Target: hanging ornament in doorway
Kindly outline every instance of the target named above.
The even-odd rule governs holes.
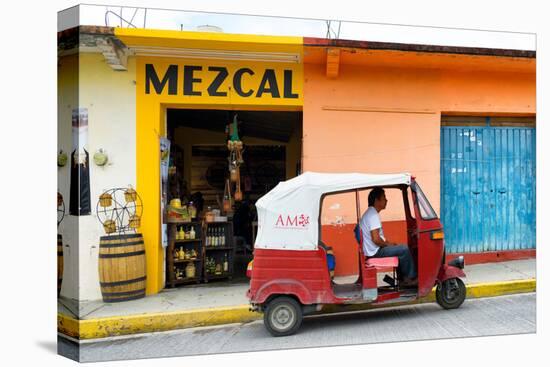
[[[243,144],[239,137],[238,132],[237,114],[235,114],[232,122],[230,126],[229,133],[230,137],[227,143],[229,154],[228,160],[230,181],[236,185],[236,191],[234,197],[236,201],[241,201],[243,196],[241,191],[240,184],[240,165],[244,163],[242,156]],[[231,187],[229,187],[229,196],[231,196]],[[225,200],[225,194],[224,197]]]
[[[231,212],[232,208],[231,195],[230,185],[230,181],[226,179],[226,181],[223,198],[223,209],[225,213],[227,213]]]

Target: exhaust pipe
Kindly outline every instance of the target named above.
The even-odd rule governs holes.
[[[456,258],[450,261],[449,261],[448,265],[451,266],[458,267],[456,268],[464,269],[464,257],[462,256],[460,256]]]

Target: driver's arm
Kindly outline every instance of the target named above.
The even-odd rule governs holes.
[[[378,227],[377,229],[371,230],[371,236],[372,240],[375,244],[381,248],[384,247],[393,245],[393,243],[383,240],[380,236],[380,232],[379,234],[380,229]]]

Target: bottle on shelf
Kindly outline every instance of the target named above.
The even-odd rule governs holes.
[[[221,246],[225,246],[225,227],[222,227],[221,230]]]
[[[225,253],[223,265],[223,273],[228,272],[228,258],[227,253]]]
[[[188,209],[189,215],[192,221],[195,217],[196,219],[196,208],[193,202],[194,201],[190,201],[188,205]]]
[[[183,226],[180,226],[179,233],[178,231],[179,237],[178,239],[182,240],[185,239],[185,233],[183,229]]]
[[[192,225],[190,232],[189,231],[190,235],[190,239],[195,239],[196,235],[195,231],[193,226]]]

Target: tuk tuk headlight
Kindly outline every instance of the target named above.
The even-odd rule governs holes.
[[[249,278],[251,277],[253,265],[253,260],[249,262],[247,266],[246,272],[246,276]]]
[[[464,257],[462,256],[460,256],[452,260],[448,263],[449,266],[453,266],[462,269],[464,268]]]

